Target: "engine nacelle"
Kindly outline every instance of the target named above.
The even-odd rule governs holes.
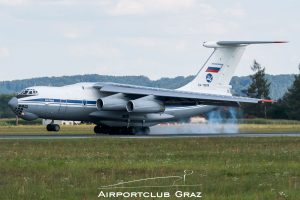
[[[126,110],[126,106],[128,102],[128,100],[125,96],[124,94],[120,93],[105,97],[97,100],[97,108],[98,110],[113,111],[119,111]]]
[[[143,113],[153,113],[164,112],[165,108],[164,104],[161,101],[157,100],[150,96],[149,96],[138,99],[129,101],[127,104],[126,108],[128,112]]]

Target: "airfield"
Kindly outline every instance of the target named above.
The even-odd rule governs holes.
[[[202,126],[202,131],[198,131],[199,126],[190,126],[188,131],[186,125],[166,125],[154,128],[150,135],[123,136],[119,135],[95,135],[92,131],[92,125],[68,126],[62,126],[62,132],[51,134],[45,131],[44,127],[39,125],[0,126],[0,171],[1,175],[0,184],[0,196],[4,199],[103,199],[97,197],[103,186],[134,180],[156,177],[183,176],[185,170],[190,170],[194,173],[187,177],[185,183],[179,183],[176,187],[165,180],[154,180],[150,182],[128,185],[130,188],[116,188],[108,189],[104,191],[123,191],[174,192],[179,190],[188,192],[201,191],[204,199],[297,199],[300,195],[300,143],[299,124],[276,124],[268,125],[240,125],[237,132],[235,127],[222,126],[220,130],[227,132],[218,134],[215,130],[205,133],[210,126]],[[184,199],[182,198],[170,197],[169,199]],[[236,130],[233,134],[228,131]]]
[[[218,134],[214,133],[216,134],[160,134],[138,135],[107,135],[85,134],[70,134],[66,135],[50,134],[41,134],[31,135],[33,134],[25,135],[20,135],[4,134],[0,135],[0,140],[10,139],[13,140],[35,140],[42,139],[46,140],[55,139],[84,139],[93,138],[95,139],[108,138],[123,139],[121,138],[128,139],[159,139],[182,138],[214,138],[221,137],[226,138],[235,137],[252,138],[259,137],[263,138],[268,137],[300,137],[300,133],[275,133],[277,134],[271,133],[245,133],[223,134]]]
[[[151,127],[151,132],[147,135],[118,135],[96,134],[93,133],[93,125],[62,126],[61,132],[47,132],[44,126],[38,125],[22,125],[17,127],[13,126],[0,126],[0,140],[3,139],[80,139],[93,138],[97,139],[104,138],[122,138],[139,139],[170,138],[198,138],[213,137],[211,138],[220,137],[285,137],[300,137],[300,124],[268,124],[270,125],[262,124],[249,124],[245,125],[229,124],[195,124],[183,123],[181,124],[170,124]]]

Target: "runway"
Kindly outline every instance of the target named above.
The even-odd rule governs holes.
[[[138,139],[156,139],[179,138],[206,138],[229,137],[242,137],[246,138],[269,137],[300,137],[300,133],[238,133],[230,134],[226,133],[226,134],[222,133],[224,134],[160,134],[138,135],[107,135],[85,134],[60,134],[62,135],[56,134],[38,134],[34,135],[30,134],[26,135],[11,135],[13,134],[7,135],[0,135],[0,140],[39,140],[60,139],[84,139],[91,138],[98,139],[111,138]]]

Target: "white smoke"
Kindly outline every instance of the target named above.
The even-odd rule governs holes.
[[[210,125],[209,130],[210,128],[210,132],[207,133],[238,133],[239,131],[237,121],[237,113],[236,109],[232,108],[230,108],[227,110],[228,111],[224,113],[224,111],[220,110],[211,111],[208,115],[208,125]]]
[[[212,111],[207,114],[207,122],[205,123],[185,123],[166,125],[161,125],[155,126],[151,128],[151,134],[223,134],[221,133],[232,134],[240,132],[238,127],[237,120],[237,110],[234,108],[230,108],[225,111],[223,110],[216,110]]]

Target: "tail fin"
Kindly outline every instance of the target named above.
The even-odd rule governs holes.
[[[230,91],[231,87],[229,84],[231,79],[242,56],[247,45],[252,44],[282,43],[287,43],[283,41],[220,41],[216,42],[204,42],[203,47],[214,48],[213,52],[197,74],[195,78],[190,82],[186,85],[178,89],[180,90],[191,91],[210,93],[215,93],[227,95],[231,95]]]

